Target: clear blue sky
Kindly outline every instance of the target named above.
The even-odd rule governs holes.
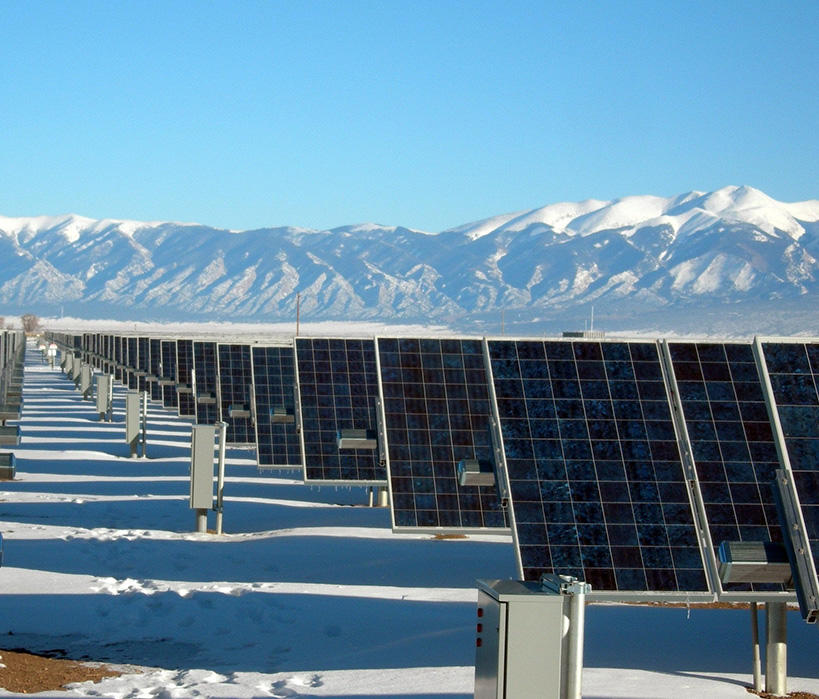
[[[287,225],[321,228],[371,221],[436,231],[484,217],[558,202],[639,194],[669,195],[736,184],[750,184],[785,202],[819,197],[819,2],[728,1],[724,2],[496,2],[440,0],[369,1],[73,1],[5,0],[0,4],[0,214],[10,217],[75,212],[95,218],[194,221],[234,229]]]

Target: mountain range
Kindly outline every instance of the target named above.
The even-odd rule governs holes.
[[[295,319],[297,301],[304,320],[430,321],[458,328],[548,330],[595,315],[599,322],[630,328],[664,325],[685,331],[708,330],[733,318],[732,329],[743,333],[811,331],[819,335],[814,308],[819,283],[819,201],[781,203],[755,188],[730,186],[711,192],[692,192],[672,197],[632,196],[614,200],[554,204],[529,211],[497,216],[436,233],[376,224],[350,225],[327,230],[281,227],[236,232],[198,224],[91,219],[76,215],[0,218],[0,310],[7,315],[30,312],[46,316],[65,311],[76,317],[128,320],[234,320],[272,322]]]

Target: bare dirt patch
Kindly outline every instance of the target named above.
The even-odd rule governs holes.
[[[122,673],[103,664],[83,662],[34,654],[19,650],[0,650],[0,686],[10,692],[26,694],[60,689],[71,683],[91,681],[96,682],[108,677],[119,677]]]

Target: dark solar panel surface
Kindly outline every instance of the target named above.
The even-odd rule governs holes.
[[[396,528],[426,527],[452,529],[504,528],[508,526],[495,486],[463,486],[458,483],[457,467],[460,460],[471,459],[491,463],[493,459],[490,431],[491,410],[482,341],[473,339],[441,339],[379,338],[377,342],[383,395],[393,521]]]
[[[302,427],[303,459],[306,481],[333,481],[379,483],[386,481],[386,467],[380,464],[377,449],[338,449],[337,432],[343,429],[377,430],[376,405],[378,386],[374,339],[361,339],[296,338],[296,359]]]
[[[776,469],[780,467],[760,380],[751,345],[736,343],[668,343],[669,350],[706,516],[711,539],[716,551],[722,541],[783,541],[773,491]],[[722,586],[727,591],[783,591],[782,585],[730,583]]]
[[[541,341],[490,340],[488,344],[514,514],[515,533],[525,580],[537,580],[545,571],[573,575],[590,583],[595,591],[666,594],[709,591],[656,344],[643,342]]]
[[[195,379],[196,407],[196,421],[201,424],[215,424],[220,418],[220,407],[218,401],[218,367],[216,343],[209,341],[193,341],[193,348]]]
[[[227,424],[226,433],[226,442],[230,444],[253,444],[255,440],[255,431],[251,417],[231,415],[231,407],[244,411],[251,411],[251,395],[252,375],[250,346],[246,344],[219,344],[217,350],[218,355],[221,408],[221,419]]]
[[[819,342],[763,342],[763,352],[772,387],[793,477],[794,485],[799,499],[815,569],[819,569]]]
[[[137,372],[137,387],[139,391],[146,391],[147,387],[146,383],[147,375],[150,374],[150,345],[149,338],[145,337],[138,337],[137,342],[136,366]]]
[[[161,339],[152,337],[149,341],[149,377],[154,377],[148,383],[151,399],[161,403],[163,399],[162,390],[158,380],[161,375],[162,354],[161,351]]]
[[[165,408],[178,408],[178,399],[176,381],[176,375],[177,349],[175,340],[161,340],[161,358],[160,377],[165,385],[162,386],[162,401]]]
[[[256,427],[257,461],[259,466],[272,467],[301,466],[301,450],[295,420],[291,423],[277,423],[273,421],[272,412],[281,407],[288,416],[295,416],[295,382],[294,351],[292,347],[253,345],[252,350],[252,363],[256,410]]]
[[[138,389],[138,380],[135,372],[138,370],[138,343],[136,337],[126,337],[124,363],[126,367],[127,385],[130,390],[134,390]]]
[[[182,386],[192,390],[192,373],[194,365],[193,356],[193,341],[189,339],[178,339],[176,345],[177,345],[176,364],[176,374],[177,388]],[[187,417],[195,417],[196,413],[195,397],[192,392],[179,390],[178,393],[178,412],[180,416]]]

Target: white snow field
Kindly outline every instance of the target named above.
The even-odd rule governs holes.
[[[28,351],[16,480],[0,483],[0,527],[6,544],[0,576],[0,648],[63,652],[68,657],[123,665],[123,676],[30,696],[67,697],[388,697],[403,699],[472,697],[474,672],[476,578],[515,577],[511,537],[448,539],[391,533],[387,510],[367,507],[365,490],[300,485],[297,471],[258,472],[252,451],[229,450],[223,536],[192,533],[196,519],[187,502],[191,424],[154,404],[149,411],[148,458],[129,459],[124,437],[122,390],[118,388],[114,423],[99,422],[92,402],[83,401],[71,382]],[[583,695],[590,698],[745,697],[752,667],[748,611],[591,605],[587,611]],[[789,689],[819,692],[819,630],[789,613]]]

